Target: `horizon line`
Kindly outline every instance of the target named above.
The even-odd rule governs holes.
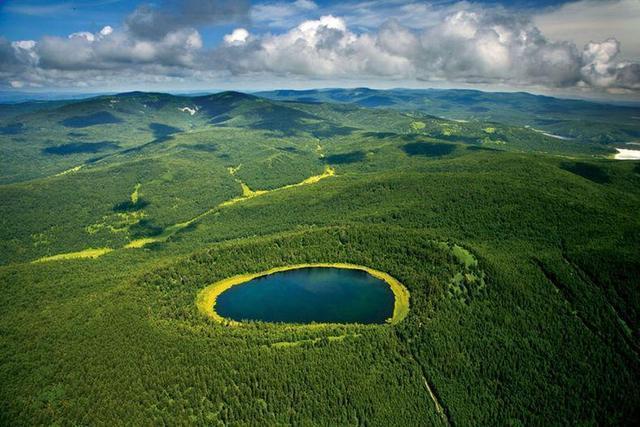
[[[379,88],[364,86],[345,87],[341,86],[320,86],[322,87],[299,88],[292,88],[280,87],[268,89],[247,90],[214,88],[206,89],[186,89],[144,90],[135,89],[127,90],[115,90],[87,91],[68,89],[50,90],[52,89],[36,90],[0,90],[0,104],[16,104],[30,102],[43,102],[88,99],[103,96],[115,96],[133,93],[156,94],[165,94],[177,96],[187,96],[210,95],[227,92],[235,92],[247,94],[256,94],[268,92],[283,91],[299,92],[310,91],[351,90],[368,90],[382,92],[389,92],[402,90],[419,92],[438,91],[455,91],[478,92],[494,94],[523,94],[533,96],[564,100],[571,100],[603,104],[633,106],[640,106],[640,99],[621,99],[590,96],[552,95],[544,93],[538,93],[520,89],[515,90],[494,90],[479,88],[444,88],[434,87],[416,88],[399,86],[391,88]],[[36,95],[44,95],[40,98]],[[69,98],[63,98],[68,94]]]

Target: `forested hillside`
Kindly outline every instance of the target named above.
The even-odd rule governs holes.
[[[420,108],[400,108],[393,102],[371,97],[336,100],[333,92],[269,94],[277,100],[234,92],[192,97],[138,92],[92,98],[0,109],[0,287],[0,425],[8,425],[554,425],[635,425],[640,417],[640,162],[614,160],[612,142],[635,142],[640,126],[621,116],[632,111],[611,108],[620,121],[584,129],[571,114],[565,119],[582,132],[564,140],[547,134],[556,129],[480,114],[468,121],[444,113],[432,96],[410,95]],[[217,323],[198,312],[196,297],[203,288],[226,277],[303,263],[351,263],[385,271],[400,281],[410,291],[410,314],[398,325],[246,323],[240,326]],[[514,93],[513,106],[526,96]]]

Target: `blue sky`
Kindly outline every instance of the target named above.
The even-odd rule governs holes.
[[[253,2],[238,0],[160,0],[148,2],[125,0],[47,1],[37,0],[0,0],[0,88],[20,90],[67,89],[85,90],[150,89],[203,89],[213,87],[251,88],[340,86],[409,87],[472,87],[523,90],[555,94],[568,93],[636,97],[640,88],[640,0],[588,0],[568,1],[546,0],[425,1],[375,0],[338,1],[328,0],[280,0]]]
[[[111,25],[122,21],[123,17],[134,9],[137,3],[129,1],[111,0],[71,1],[58,2],[54,1],[20,1],[4,0],[0,6],[0,33],[11,40],[26,39],[36,39],[46,35],[54,35],[65,36],[70,33],[80,31],[96,31],[107,25]]]

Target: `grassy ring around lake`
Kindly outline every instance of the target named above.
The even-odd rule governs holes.
[[[196,304],[200,312],[218,322],[230,325],[239,326],[242,322],[225,318],[219,315],[215,309],[217,299],[222,293],[235,286],[243,284],[257,278],[286,271],[307,268],[333,268],[357,270],[363,271],[378,279],[382,280],[389,285],[394,297],[394,301],[393,314],[391,318],[387,319],[387,323],[396,324],[403,320],[407,316],[409,309],[409,292],[405,286],[392,276],[384,272],[367,267],[359,265],[344,263],[307,263],[273,268],[265,271],[255,273],[241,274],[224,279],[214,283],[206,287],[199,292],[196,300]]]

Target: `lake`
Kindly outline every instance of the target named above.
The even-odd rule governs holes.
[[[394,295],[390,287],[386,282],[371,275],[365,271],[353,269],[326,267],[310,267],[283,271],[255,278],[247,282],[230,288],[219,295],[216,300],[215,311],[222,317],[238,321],[247,320],[256,320],[268,322],[307,323],[348,323],[381,324],[393,316],[394,304]]]

